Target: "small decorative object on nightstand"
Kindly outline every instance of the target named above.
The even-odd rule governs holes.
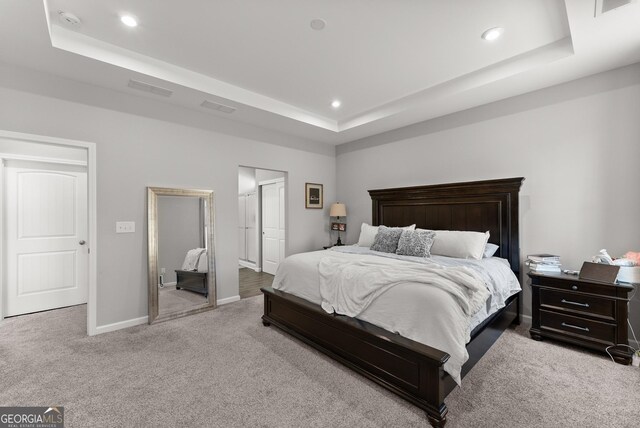
[[[340,231],[346,231],[346,225],[344,222],[340,222],[340,217],[346,217],[346,208],[345,204],[337,202],[337,203],[332,204],[330,211],[330,217],[337,217],[336,228],[338,232],[338,239],[335,245],[340,246],[344,244],[341,242]],[[333,225],[332,226],[332,230],[334,230]]]
[[[547,338],[559,340],[605,353],[607,347],[628,344],[628,294],[634,289],[630,285],[611,283],[605,283],[577,278],[571,275],[561,274],[547,274],[528,272],[531,279],[532,303],[532,326],[530,330],[531,337],[536,340]],[[620,346],[610,348],[609,352],[616,362],[627,365],[631,363],[632,352],[627,348]]]

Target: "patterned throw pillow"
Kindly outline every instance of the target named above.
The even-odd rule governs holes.
[[[391,228],[384,226],[379,226],[378,231],[373,244],[370,248],[371,250],[376,251],[390,253],[394,253],[396,252],[399,240],[403,232],[403,228]]]
[[[430,250],[433,244],[436,232],[427,230],[418,230],[412,231],[408,230],[404,230],[400,237],[396,254],[409,256],[422,257],[430,257]]]

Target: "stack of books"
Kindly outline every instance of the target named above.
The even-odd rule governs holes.
[[[541,273],[560,273],[561,269],[560,256],[549,254],[533,254],[529,255],[525,263],[529,268],[532,272]]]

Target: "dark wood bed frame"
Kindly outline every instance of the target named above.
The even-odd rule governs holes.
[[[424,410],[432,427],[444,427],[448,411],[443,399],[457,386],[442,367],[450,356],[445,352],[403,337],[358,319],[324,312],[319,306],[284,292],[267,287],[261,289],[264,294],[264,314],[261,320],[265,326],[274,325],[315,348]],[[415,223],[419,228],[446,230],[491,231],[490,242],[499,245],[498,255],[508,260],[514,272],[519,279],[519,217],[518,196],[523,178],[504,179],[377,190],[369,191],[373,204],[372,225],[403,226]],[[506,307],[495,313],[474,329],[467,347],[470,359],[463,365],[462,376],[466,375],[510,324],[520,324],[522,301],[520,292],[509,299]]]

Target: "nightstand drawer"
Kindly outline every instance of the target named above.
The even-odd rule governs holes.
[[[552,312],[544,310],[540,310],[540,326],[542,330],[553,331],[557,333],[566,333],[574,336],[578,336],[584,339],[601,342],[605,344],[615,344],[616,325],[598,321],[588,320],[583,318]]]
[[[580,314],[585,314],[600,318],[607,321],[615,321],[615,300],[577,293],[559,291],[541,288],[540,291],[540,308],[568,311]]]
[[[573,281],[565,276],[559,277],[546,276],[540,278],[539,284],[542,286],[548,286],[559,289],[570,291],[574,291],[586,293],[595,294],[602,296],[616,297],[617,293],[616,287],[608,284],[589,283],[582,281]]]

